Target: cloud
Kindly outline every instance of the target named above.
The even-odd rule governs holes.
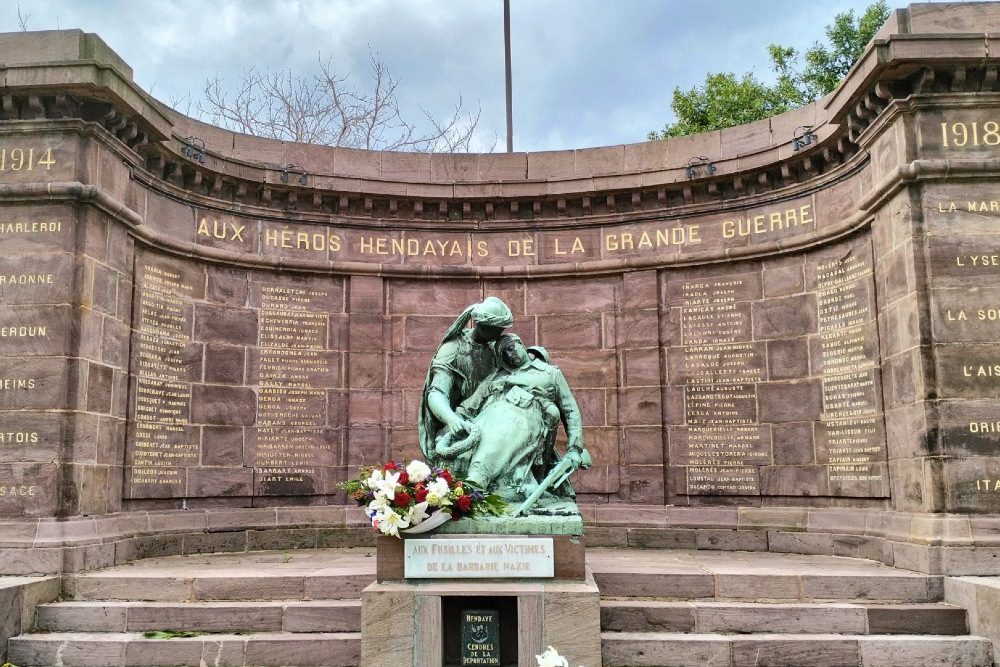
[[[409,118],[421,117],[421,106],[439,117],[447,115],[461,97],[467,108],[483,108],[476,145],[487,150],[497,137],[499,150],[505,145],[502,0],[214,0],[147,0],[141,3],[124,0],[20,0],[21,14],[30,14],[28,29],[78,28],[98,34],[134,68],[136,82],[166,102],[186,95],[199,98],[206,79],[217,75],[234,82],[243,68],[291,68],[300,75],[317,71],[319,55],[332,56],[336,68],[360,84],[366,81],[370,48],[385,62],[399,82],[398,96]],[[707,72],[754,70],[759,78],[770,78],[767,44],[777,43],[804,48],[823,38],[823,29],[839,11],[862,11],[870,3],[852,0],[805,3],[781,0],[764,3],[741,0],[633,0],[624,3],[601,0],[512,0],[515,150],[552,150],[640,141],[670,120],[669,103],[674,87],[688,89],[703,82]],[[0,31],[18,31],[16,2],[0,5]]]

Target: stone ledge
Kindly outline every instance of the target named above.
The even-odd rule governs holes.
[[[1000,516],[929,515],[867,510],[812,508],[692,508],[668,506],[582,504],[580,509],[584,519],[586,541],[593,546],[757,551],[848,556],[876,560],[892,566],[933,574],[980,575],[994,574],[1000,553]],[[222,552],[236,553],[260,550],[375,545],[375,538],[364,515],[352,506],[297,507],[137,512],[62,520],[48,519],[0,522],[0,574],[17,575],[85,571],[157,556]]]

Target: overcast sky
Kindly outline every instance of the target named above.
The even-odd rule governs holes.
[[[418,118],[420,104],[441,118],[462,98],[467,106],[483,109],[473,149],[505,151],[503,0],[61,0],[0,0],[0,32],[19,31],[18,6],[29,30],[79,28],[99,35],[132,66],[136,82],[164,102],[202,95],[205,79],[217,75],[234,82],[244,67],[289,68],[304,75],[316,69],[318,55],[333,56],[334,68],[362,84],[366,80],[369,48],[377,53],[400,82],[398,93],[408,117]],[[554,150],[637,142],[672,119],[669,104],[675,86],[686,90],[703,82],[707,72],[753,70],[760,79],[771,79],[766,47],[772,42],[805,49],[824,37],[824,28],[839,11],[862,12],[869,2],[853,0],[512,0],[514,147],[517,151]],[[904,7],[906,2],[891,0],[890,7]]]

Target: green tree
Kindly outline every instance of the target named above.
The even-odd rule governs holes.
[[[752,71],[739,75],[732,73],[709,73],[703,85],[683,92],[679,87],[674,89],[671,106],[677,121],[647,135],[651,140],[668,138],[725,128],[766,118],[817,100],[837,87],[864,51],[868,43],[891,13],[885,0],[878,0],[857,17],[853,11],[837,14],[825,30],[828,44],[818,42],[801,54],[796,49],[773,44],[768,47],[770,59],[778,77],[772,86],[757,79]]]

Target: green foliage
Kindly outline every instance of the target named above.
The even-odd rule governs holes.
[[[832,24],[826,26],[825,33],[829,44],[817,43],[804,53],[805,66],[800,73],[793,68],[799,56],[795,49],[771,45],[769,49],[773,65],[780,79],[784,78],[797,89],[804,103],[812,102],[831,92],[837,87],[864,52],[865,48],[891,13],[885,0],[879,0],[867,8],[859,18],[853,11],[837,14]]]
[[[675,89],[671,107],[679,120],[674,124],[668,125],[660,132],[651,132],[648,139],[662,139],[708,131],[751,122],[780,113],[792,108],[776,87],[769,86],[759,81],[751,71],[738,78],[734,73],[723,73],[709,74],[704,85],[683,93],[680,88]]]
[[[182,631],[165,630],[161,631],[147,631],[143,633],[143,637],[149,639],[161,639],[186,638],[195,637],[205,633],[192,631]]]
[[[832,24],[826,26],[827,44],[818,43],[801,54],[794,48],[771,44],[767,49],[778,80],[772,85],[764,84],[750,72],[740,75],[732,73],[709,73],[703,85],[686,91],[675,88],[670,106],[678,121],[648,135],[649,140],[662,139],[720,129],[763,119],[812,102],[833,91],[840,83],[864,51],[868,43],[891,13],[885,0],[878,0],[857,17],[853,10],[835,16]],[[805,66],[799,66],[800,57]]]

